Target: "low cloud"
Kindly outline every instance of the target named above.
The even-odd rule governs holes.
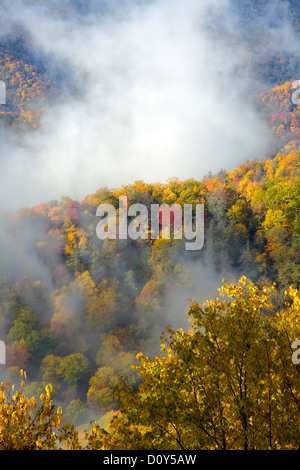
[[[112,2],[109,9],[103,2],[102,7],[94,8],[92,2],[84,16],[78,14],[65,17],[56,13],[54,6],[51,15],[46,7],[18,1],[18,8],[6,5],[6,15],[13,21],[22,23],[29,32],[33,49],[38,56],[64,70],[72,86],[56,104],[47,108],[38,129],[19,138],[6,130],[1,133],[0,153],[1,207],[32,205],[65,195],[80,199],[104,185],[112,188],[139,180],[164,182],[170,177],[176,176],[182,179],[193,177],[201,179],[206,173],[232,168],[249,159],[265,157],[271,147],[272,139],[269,131],[249,100],[249,92],[253,87],[253,76],[250,69],[251,53],[243,41],[239,41],[238,19],[233,13],[227,0],[199,2],[195,0],[159,0],[151,2],[119,2]]]

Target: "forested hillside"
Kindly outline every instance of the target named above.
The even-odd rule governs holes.
[[[0,74],[1,80],[5,82],[7,97],[6,96],[7,105],[0,105],[0,115],[2,120],[16,130],[23,131],[29,130],[37,126],[42,112],[45,108],[45,103],[50,103],[57,94],[55,83],[48,78],[44,67],[30,53],[27,34],[19,27],[15,25],[15,29],[10,35],[0,42]]]
[[[143,393],[154,402],[161,400],[169,380],[180,388],[187,378],[179,374],[190,343],[186,310],[196,321],[194,333],[196,356],[199,327],[204,322],[199,305],[207,301],[207,307],[221,308],[218,302],[209,304],[209,299],[217,297],[222,278],[235,283],[244,275],[247,279],[245,301],[255,309],[268,310],[269,304],[263,293],[270,290],[274,309],[279,312],[285,311],[288,290],[292,299],[298,299],[296,291],[300,285],[300,106],[291,102],[292,81],[300,78],[299,53],[295,51],[266,56],[260,52],[264,38],[259,20],[266,12],[265,1],[231,1],[231,7],[242,19],[241,28],[248,28],[247,43],[256,47],[251,68],[260,84],[250,98],[272,135],[273,153],[258,155],[236,167],[197,179],[192,173],[189,179],[171,178],[166,182],[150,182],[139,181],[116,188],[101,186],[95,193],[87,189],[85,199],[75,200],[68,196],[15,210],[0,210],[0,338],[6,344],[6,364],[0,366],[1,379],[19,383],[19,369],[26,370],[27,380],[24,389],[26,396],[38,398],[50,382],[54,393],[47,392],[39,403],[48,403],[50,394],[56,405],[64,407],[63,421],[79,425],[112,413],[129,408],[128,421],[131,431],[124,448],[146,447],[161,448],[221,448],[224,442],[237,447],[266,448],[269,444],[253,435],[246,443],[229,430],[223,441],[221,433],[226,406],[217,416],[215,439],[204,438],[199,430],[200,441],[196,443],[185,423],[176,423],[182,434],[180,440],[155,426],[154,408],[143,413]],[[64,100],[67,95],[81,96],[75,82],[68,81],[67,72],[60,63],[55,65],[32,47],[31,38],[25,27],[16,22],[9,34],[0,36],[0,77],[7,87],[7,103],[0,108],[1,132],[11,131],[21,138],[37,131],[46,109]],[[184,241],[174,239],[100,240],[96,233],[98,205],[108,203],[119,209],[119,196],[127,195],[129,205],[140,203],[149,209],[151,205],[204,204],[205,218],[204,248],[195,252],[185,250]],[[98,427],[88,441],[91,448],[115,446],[121,448],[125,424],[121,419],[113,424],[117,440]],[[89,2],[65,2],[62,9],[55,4],[50,14],[63,18],[89,11]],[[160,351],[160,335],[169,326],[174,329],[183,328],[185,334],[168,329],[171,339],[161,362],[150,362]],[[253,347],[258,355],[266,334],[270,334],[270,341],[283,338],[282,324],[267,333],[258,319],[261,337]],[[290,0],[282,6],[289,13],[294,35],[299,33],[299,4]],[[246,324],[232,324],[242,335],[248,328],[241,291],[228,288],[227,294],[237,295],[241,303],[241,317]],[[283,440],[285,448],[295,448],[299,438],[287,428]],[[295,300],[295,309],[289,305],[291,316],[290,332],[299,322],[299,300]],[[144,380],[144,385],[137,396],[136,409],[132,411],[127,386],[135,392]],[[206,362],[202,371],[205,376],[209,356],[216,351],[201,338]],[[296,383],[289,417],[299,405],[300,391]],[[232,341],[229,319],[224,328],[224,344]],[[238,357],[224,354],[219,371],[229,361],[231,367]],[[157,396],[152,395],[151,383],[158,375],[165,378],[157,385]],[[262,378],[261,386],[272,377],[281,377],[281,368]],[[123,400],[118,394],[121,376],[127,383]],[[205,419],[211,433],[215,423],[213,414]],[[287,344],[279,351],[273,346],[280,361],[288,349]],[[222,333],[210,317],[213,332],[223,338]],[[182,395],[178,400],[180,414],[184,402],[190,400]],[[279,447],[280,436],[276,435],[269,446]],[[255,425],[265,428],[265,421],[259,416]],[[187,393],[192,393],[193,378],[189,377]],[[169,399],[171,404],[176,394],[172,388]],[[228,410],[235,402],[225,386],[230,396]],[[211,390],[216,391],[217,385],[212,379]],[[48,7],[48,2],[30,2]],[[209,400],[207,410],[216,405]],[[237,416],[228,412],[234,422]],[[147,418],[151,429],[148,437]],[[288,378],[295,373],[288,369]],[[252,375],[258,374],[259,364]],[[110,9],[102,5],[104,13]],[[259,288],[262,301],[258,301]]]
[[[188,287],[196,282],[207,284],[206,275],[210,273],[211,284],[216,288],[221,276],[237,279],[243,273],[263,286],[275,282],[282,291],[290,285],[299,286],[300,195],[299,154],[295,149],[263,162],[258,160],[245,163],[238,168],[201,181],[172,179],[168,184],[147,184],[140,182],[115,190],[101,189],[80,202],[66,198],[1,216],[6,230],[6,239],[1,246],[1,294],[2,338],[7,342],[8,374],[23,368],[34,381],[31,391],[40,390],[49,380],[53,385],[56,399],[68,402],[78,398],[99,410],[113,408],[113,391],[121,375],[128,377],[129,381],[136,384],[136,379],[130,368],[139,350],[152,354],[157,351],[157,340],[162,330],[173,321],[170,311],[178,293],[188,298]],[[185,251],[183,240],[99,240],[96,235],[96,208],[103,203],[111,203],[118,209],[119,196],[127,194],[129,205],[141,200],[148,207],[152,204],[188,204],[205,203],[205,246],[197,254]],[[7,243],[14,240],[12,252]]]

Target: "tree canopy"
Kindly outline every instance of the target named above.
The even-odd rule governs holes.
[[[188,313],[191,320],[191,329],[187,332],[169,329],[163,336],[162,348],[165,354],[157,355],[154,360],[140,353],[140,363],[137,367],[143,380],[136,394],[126,383],[120,386],[121,411],[113,418],[109,432],[96,425],[88,439],[92,448],[111,449],[228,449],[234,450],[265,449],[298,449],[300,440],[300,367],[292,361],[293,341],[300,336],[300,302],[298,290],[291,288],[286,293],[286,304],[284,309],[276,310],[277,293],[274,286],[260,289],[243,277],[238,284],[229,284],[225,282],[220,290],[220,296],[201,305],[193,302]]]

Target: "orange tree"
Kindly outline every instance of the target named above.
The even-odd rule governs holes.
[[[124,383],[120,388],[121,410],[112,420],[108,431],[94,425],[88,437],[88,448],[93,449],[257,449],[295,449],[300,447],[300,367],[292,359],[294,341],[300,338],[300,323],[299,292],[292,288],[286,292],[285,305],[278,307],[278,294],[274,286],[259,288],[243,278],[236,284],[224,283],[220,290],[220,297],[206,302],[201,306],[197,303],[192,304],[189,311],[192,328],[187,332],[168,329],[163,338],[163,354],[152,359],[140,353],[139,372],[143,379],[136,393]]]

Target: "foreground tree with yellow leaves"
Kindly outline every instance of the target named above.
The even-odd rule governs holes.
[[[0,450],[55,450],[60,443],[64,443],[65,448],[81,448],[77,439],[77,434],[73,427],[68,425],[61,427],[62,419],[62,409],[55,406],[51,400],[52,389],[51,385],[46,386],[45,393],[40,396],[42,404],[38,407],[34,396],[29,399],[25,396],[23,376],[26,379],[26,374],[21,370],[22,381],[19,389],[15,391],[15,387],[9,381],[0,384]]]
[[[225,283],[220,290],[220,298],[208,301],[202,306],[193,302],[189,311],[192,321],[190,332],[168,330],[163,339],[163,348],[166,354],[150,359],[141,353],[139,371],[144,380],[135,394],[125,383],[120,390],[121,407],[120,412],[112,421],[109,433],[95,425],[89,437],[90,448],[103,449],[260,449],[298,449],[300,445],[300,367],[292,359],[294,341],[300,338],[300,305],[298,292],[292,288],[287,292],[285,306],[281,309],[275,308],[279,298],[274,286],[260,289],[249,282],[242,277],[238,285]]]

